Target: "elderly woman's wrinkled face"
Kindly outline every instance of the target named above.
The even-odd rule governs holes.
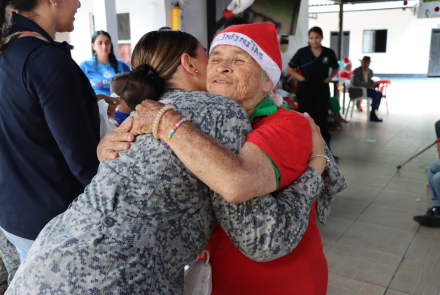
[[[209,92],[228,97],[239,103],[246,111],[253,110],[264,97],[268,91],[272,88],[272,83],[267,76],[263,74],[261,68],[255,60],[245,51],[238,47],[230,45],[218,45],[212,51],[209,60],[207,70],[207,89]]]

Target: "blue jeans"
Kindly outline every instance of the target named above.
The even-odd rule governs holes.
[[[24,260],[34,241],[19,237],[9,233],[0,227],[0,229],[4,234],[8,241],[12,243],[15,247],[20,257],[21,264]]]
[[[436,137],[439,138],[440,138],[440,120],[435,123],[435,127]]]
[[[382,96],[382,92],[377,91],[373,89],[368,88],[367,91],[367,96],[372,98],[372,104],[371,102],[372,110],[374,110],[378,109],[381,101]]]
[[[438,161],[431,162],[429,165],[428,170],[428,181],[430,190],[431,198],[433,202],[433,206],[436,207],[440,207],[440,160],[436,160]]]

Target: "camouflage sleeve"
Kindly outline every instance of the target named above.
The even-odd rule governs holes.
[[[15,247],[10,243],[4,235],[0,229],[0,295],[2,286],[6,280],[6,286],[11,283],[14,276],[17,270],[20,265],[20,261],[18,252],[17,252]]]
[[[346,180],[338,168],[332,155],[325,143],[324,142],[325,153],[330,159],[330,161],[323,173],[322,176],[324,183],[324,187],[319,193],[317,198],[316,211],[318,220],[321,224],[325,225],[329,216],[331,207],[331,203],[333,200],[335,195],[345,189],[347,186]]]
[[[236,247],[249,258],[258,261],[269,261],[290,253],[300,241],[308,225],[310,209],[311,205],[324,185],[320,174],[309,166],[299,178],[290,185],[282,190],[275,196],[270,195],[260,196],[244,203],[234,204],[228,202],[216,193],[212,192],[212,202],[216,217],[218,221]],[[248,121],[237,118],[229,118],[226,113],[217,119],[215,130],[215,138],[233,151],[238,151],[245,142],[247,133],[250,129]]]
[[[218,221],[236,247],[245,255],[254,261],[269,261],[290,253],[298,244],[308,226],[310,208],[323,186],[322,176],[311,167],[307,167],[303,174],[291,184],[280,191],[276,196],[270,195],[260,196],[243,203],[233,204],[226,202],[219,194],[214,194],[213,200],[215,213]]]

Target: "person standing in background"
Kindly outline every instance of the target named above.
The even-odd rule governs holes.
[[[120,72],[130,72],[130,68],[115,56],[110,35],[106,32],[101,30],[94,33],[92,37],[92,48],[93,56],[89,59],[81,63],[80,67],[89,79],[92,86],[96,94],[103,94],[110,95],[110,82],[114,75]]]
[[[335,53],[332,49],[322,46],[323,34],[322,29],[318,27],[313,27],[308,31],[309,41],[309,45],[298,50],[289,63],[287,69],[288,73],[298,80],[297,92],[297,96],[299,112],[307,112],[314,119],[316,124],[320,127],[321,133],[329,149],[331,136],[328,130],[328,113],[330,102],[330,94],[329,83],[338,72],[339,66]],[[297,68],[301,68],[301,74],[294,70]],[[330,68],[332,70],[329,76]]]
[[[71,203],[85,188],[97,172],[99,163],[96,154],[100,133],[100,123],[97,98],[87,78],[70,55],[70,47],[66,42],[60,43],[54,41],[56,32],[71,32],[74,28],[74,16],[81,5],[78,0],[8,0],[0,2],[0,26],[6,30],[0,31],[0,164],[0,229],[15,248],[23,261],[36,238],[45,225],[53,218],[66,210]],[[5,18],[7,5],[19,13],[12,12],[10,20]],[[106,101],[109,96],[101,95]]]

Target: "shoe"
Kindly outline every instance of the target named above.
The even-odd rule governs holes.
[[[436,210],[436,208],[430,208],[426,211],[428,212],[424,215],[414,216],[413,218],[414,220],[422,225],[431,226],[440,226],[440,210]]]
[[[373,122],[383,122],[383,119],[378,117],[377,116],[375,112],[376,111],[372,111],[370,114],[370,121]]]

